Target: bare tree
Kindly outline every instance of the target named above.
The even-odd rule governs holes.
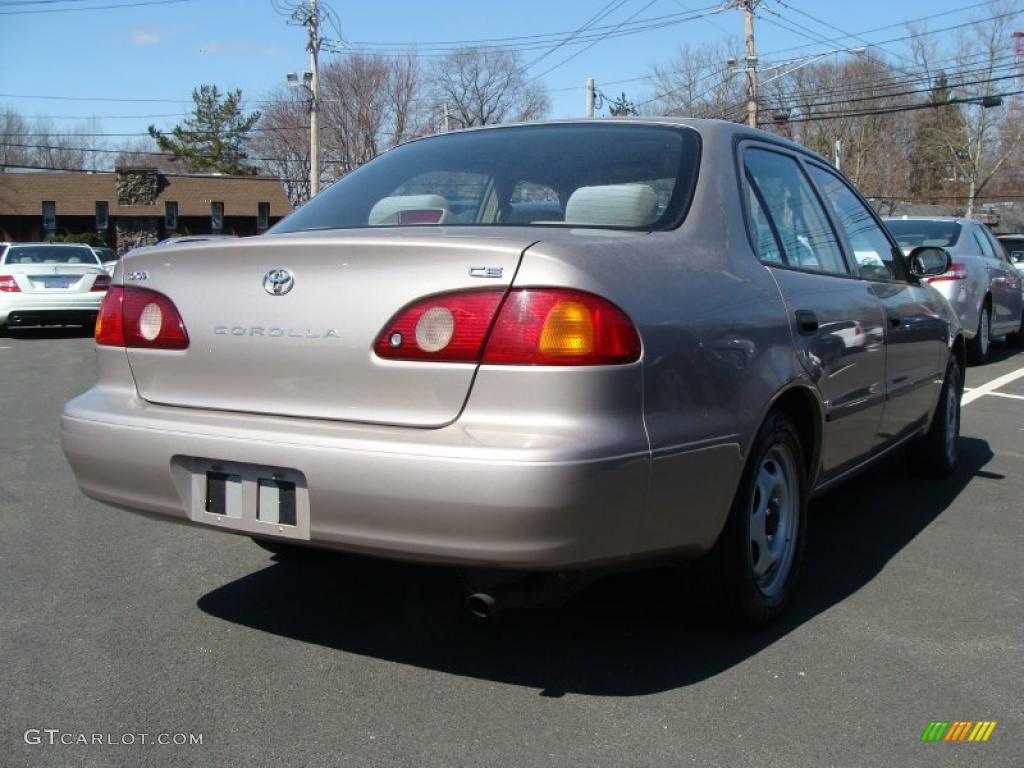
[[[528,121],[545,116],[549,108],[549,100],[543,84],[528,79],[518,53],[507,49],[469,47],[453,51],[436,63],[431,74],[434,101],[442,110],[446,104],[450,114],[466,127],[508,122]]]
[[[25,147],[17,145],[29,144],[30,134],[28,125],[22,116],[9,107],[0,114],[0,172],[4,171],[10,166],[25,166],[30,164],[30,153]]]
[[[282,180],[286,193],[294,206],[308,200],[310,195],[310,153],[308,119],[309,100],[302,94],[291,88],[282,88],[270,94],[256,130],[253,134],[252,145],[255,155],[261,158],[260,164],[261,170]]]
[[[656,93],[648,99],[642,111],[649,114],[736,119],[742,119],[745,114],[745,86],[727,63],[730,58],[738,59],[740,47],[738,41],[679,46],[674,58],[666,64],[653,66],[651,75]]]
[[[1004,173],[1013,172],[1008,166],[1018,160],[1024,137],[1024,118],[1011,114],[1006,101],[998,94],[1008,89],[1006,75],[1005,52],[1009,43],[1017,3],[1012,0],[996,0],[985,7],[984,14],[958,36],[955,58],[957,71],[948,81],[949,107],[955,107],[951,119],[934,124],[928,133],[929,141],[937,145],[936,152],[944,154],[953,173],[947,186],[959,188],[965,200],[964,215],[972,217],[982,193]],[[944,55],[935,48],[917,44],[912,50],[923,70],[935,72],[934,57]]]

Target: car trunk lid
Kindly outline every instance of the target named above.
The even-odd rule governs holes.
[[[468,394],[476,368],[474,364],[384,361],[375,355],[372,346],[390,318],[409,302],[440,292],[471,288],[508,288],[522,253],[532,240],[498,237],[462,237],[441,231],[422,233],[389,230],[369,233],[356,230],[333,233],[328,237],[307,233],[266,237],[238,243],[202,243],[146,249],[125,259],[122,269],[127,284],[164,293],[177,305],[191,342],[186,351],[128,349],[128,356],[140,395],[149,402],[178,406],[425,427],[440,426],[456,419]],[[276,295],[266,277],[274,270],[288,270],[294,282],[287,291]]]

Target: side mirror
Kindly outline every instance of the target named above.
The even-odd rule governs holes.
[[[949,270],[952,264],[952,259],[948,252],[943,248],[931,246],[920,246],[913,249],[908,256],[909,268],[912,275],[918,278],[941,275]]]
[[[1024,264],[1024,251],[1011,251],[1008,256],[1010,263],[1015,265]]]

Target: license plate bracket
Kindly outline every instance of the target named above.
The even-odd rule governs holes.
[[[172,464],[188,473],[190,497],[187,502],[190,519],[199,523],[262,536],[308,540],[310,536],[310,517],[308,491],[304,475],[296,469],[190,457],[175,457]]]

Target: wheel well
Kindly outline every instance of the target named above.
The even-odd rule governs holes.
[[[822,430],[820,410],[815,395],[805,388],[797,386],[784,392],[774,403],[774,408],[785,412],[794,422],[803,448],[808,478],[813,482],[818,464]]]

